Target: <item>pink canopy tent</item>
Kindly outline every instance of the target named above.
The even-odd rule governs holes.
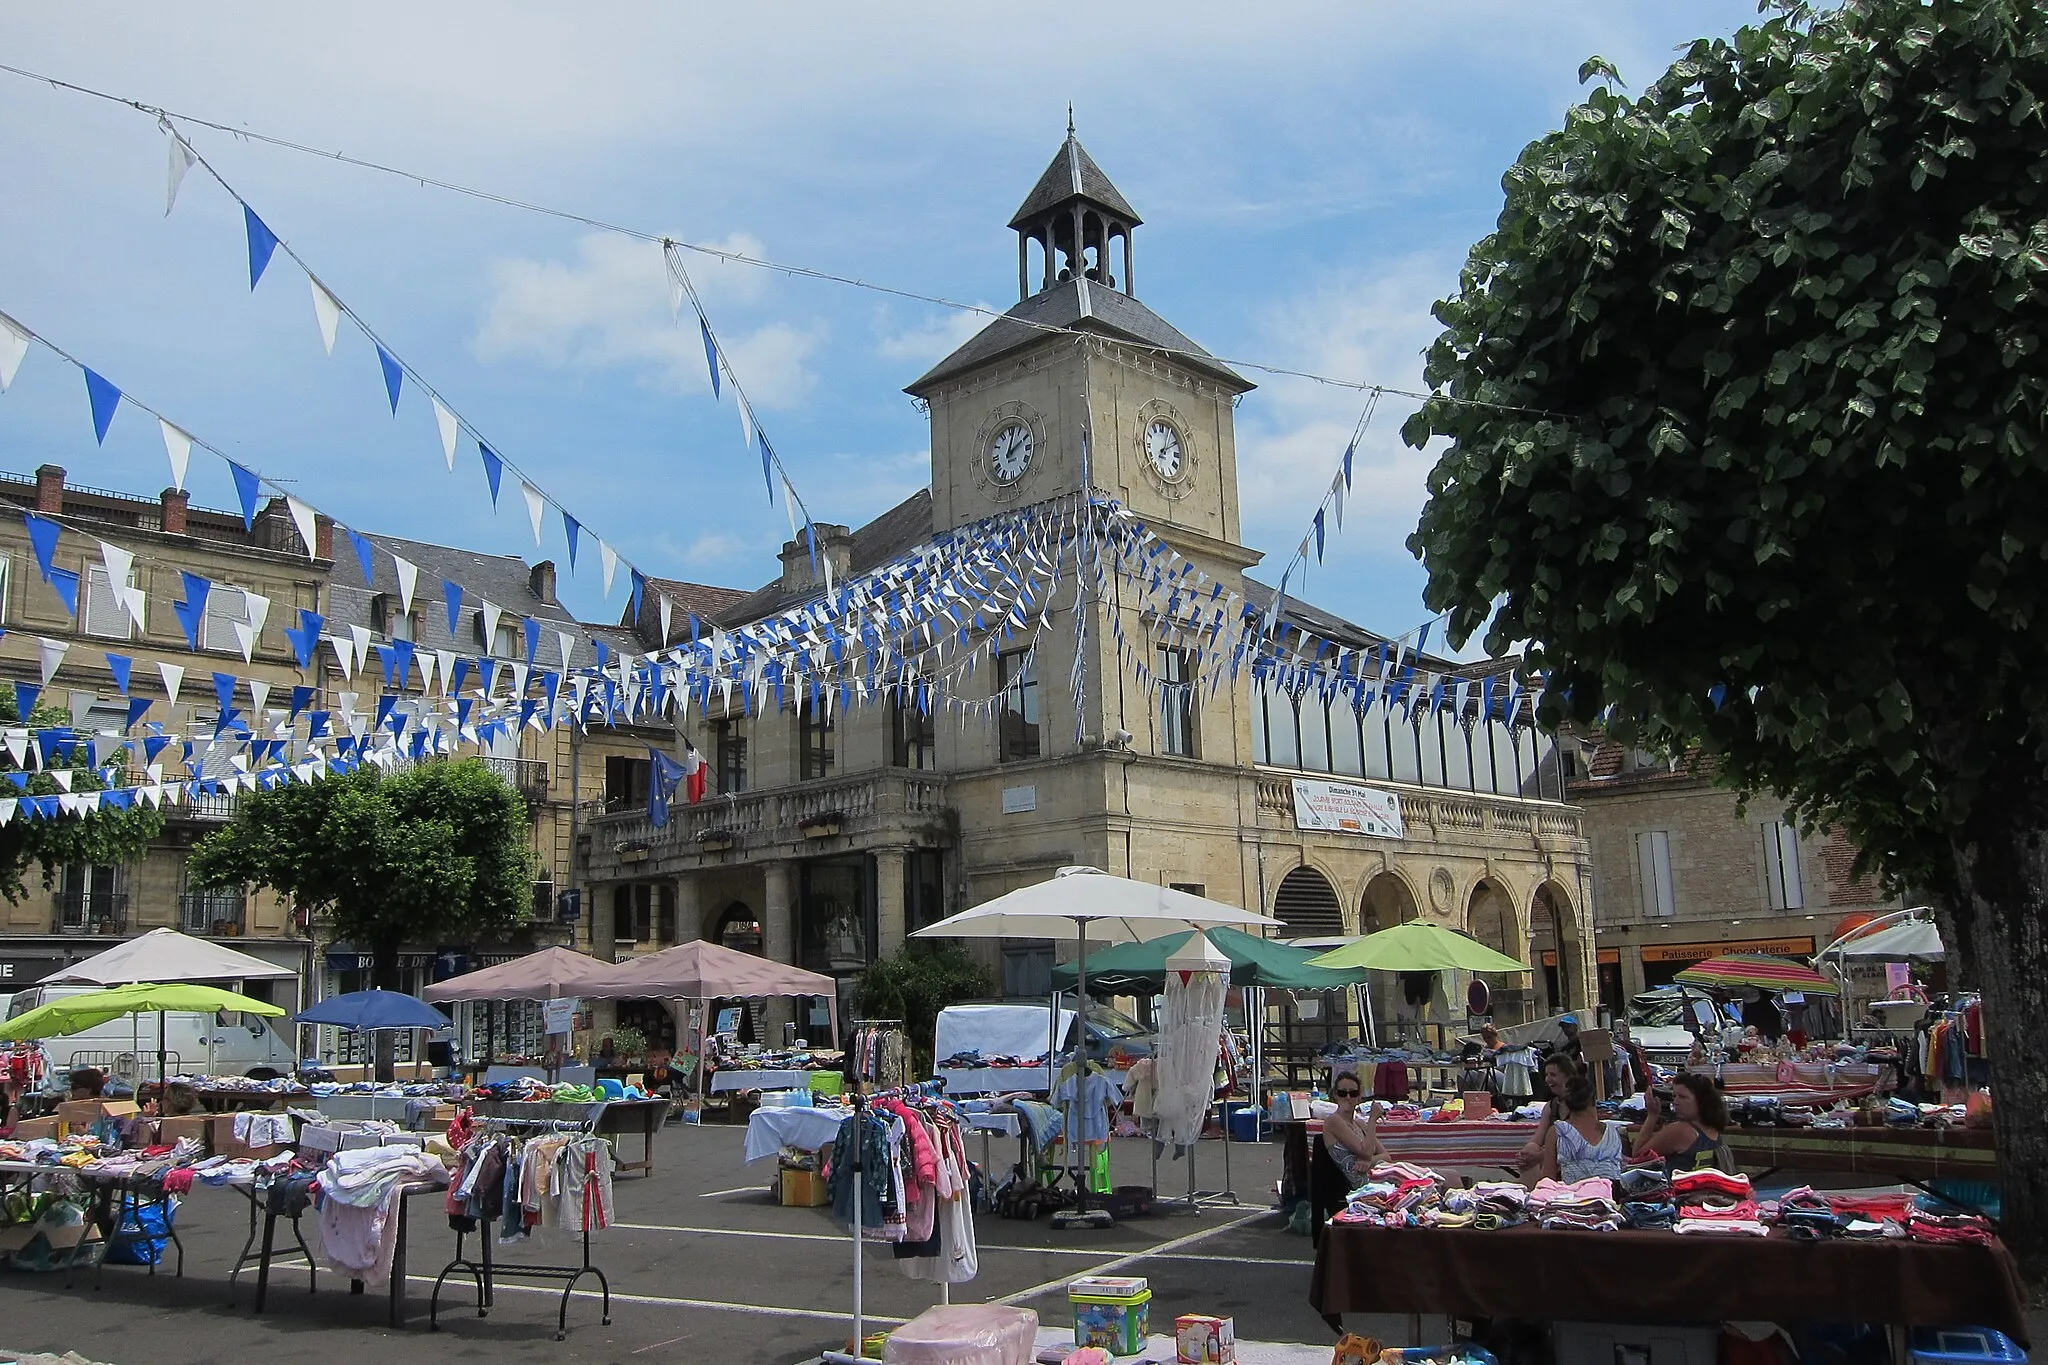
[[[484,968],[428,986],[421,994],[429,1002],[561,999],[603,992],[591,989],[605,983],[616,970],[615,965],[560,947],[550,947],[498,965]]]
[[[716,998],[821,996],[827,999],[834,1043],[838,1041],[837,981],[832,977],[727,948],[705,940],[695,940],[639,958],[615,968],[597,984],[586,988],[584,994],[614,998],[641,998],[706,1001]],[[704,1054],[702,1016],[700,1012],[693,1080],[701,1111]]]

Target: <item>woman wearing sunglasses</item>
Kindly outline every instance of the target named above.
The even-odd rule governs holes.
[[[1386,1158],[1386,1150],[1377,1137],[1376,1121],[1371,1110],[1362,1124],[1356,1112],[1362,1097],[1361,1081],[1355,1074],[1343,1073],[1334,1077],[1331,1093],[1338,1109],[1323,1120],[1323,1139],[1331,1159],[1346,1179],[1349,1188],[1354,1188],[1366,1182],[1374,1165]]]

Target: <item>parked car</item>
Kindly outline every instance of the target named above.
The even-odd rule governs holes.
[[[291,1075],[297,1064],[296,1046],[268,1018],[234,1012],[202,1013],[170,1012],[163,1015],[163,1047],[171,1074],[282,1076]],[[51,1077],[59,1080],[77,1067],[93,1066],[123,1080],[154,1079],[159,1015],[142,1014],[118,1018],[72,1035],[41,1040]],[[53,1001],[102,989],[94,985],[35,985],[11,996],[5,1015],[10,1019]]]

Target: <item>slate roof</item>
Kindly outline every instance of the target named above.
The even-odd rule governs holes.
[[[1282,606],[1281,620],[1335,644],[1362,649],[1393,641],[1393,637],[1369,630],[1290,595]],[[1425,653],[1419,656],[1418,667],[1457,676],[1498,671],[1504,660],[1482,660],[1463,662]],[[1243,580],[1246,605],[1262,614],[1271,609],[1275,589],[1246,576]]]
[[[640,641],[640,648],[660,647],[688,638],[688,615],[693,614],[703,621],[714,620],[752,595],[746,590],[649,575],[643,596],[640,621],[634,622],[630,595],[616,625]],[[670,639],[660,641],[660,598],[663,594],[676,604],[670,620]]]
[[[1009,224],[1014,229],[1023,227],[1047,211],[1075,198],[1086,199],[1131,226],[1139,225],[1142,220],[1070,131],[1066,139]]]
[[[365,589],[353,545],[337,533],[336,564],[327,592],[329,631],[345,630],[348,625],[372,626],[372,598],[385,594],[396,607],[400,591],[393,554],[418,566],[412,607],[420,619],[416,644],[422,649],[451,649],[469,654],[476,650],[475,625],[483,598],[504,610],[503,620],[518,629],[521,617],[532,616],[556,630],[575,624],[573,616],[557,601],[540,599],[532,591],[532,568],[518,556],[497,555],[376,534],[368,537],[383,553],[374,556],[376,573],[371,586]],[[456,633],[449,632],[443,583],[451,580],[462,587],[461,623]],[[553,657],[556,647],[551,638],[543,640],[542,657]]]
[[[906,388],[906,392],[922,398],[941,382],[1048,338],[1047,328],[1095,333],[1173,351],[1175,360],[1246,393],[1256,386],[1213,357],[1138,300],[1118,290],[1083,279],[1068,279],[1019,302]]]
[[[857,576],[892,560],[934,536],[930,490],[923,488],[864,526],[853,530],[849,571]],[[779,576],[712,618],[723,628],[748,624],[820,594],[821,588],[790,594],[783,592]]]

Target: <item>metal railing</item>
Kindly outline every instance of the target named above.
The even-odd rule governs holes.
[[[128,892],[60,894],[56,898],[53,916],[53,929],[58,934],[121,935],[127,933],[129,902]]]
[[[532,800],[542,800],[546,798],[548,787],[548,766],[545,761],[493,756],[485,756],[481,760],[485,766],[502,777],[523,795]]]
[[[879,818],[940,816],[947,810],[946,779],[936,774],[902,769],[879,769],[842,777],[706,798],[701,804],[672,804],[669,825],[656,830],[642,808],[605,813],[593,820],[599,851],[623,842],[663,848],[720,842],[732,845],[767,839],[801,838],[808,821],[813,830],[835,819],[843,829]]]
[[[235,936],[246,932],[246,897],[239,893],[188,893],[178,897],[180,927],[185,933]]]

